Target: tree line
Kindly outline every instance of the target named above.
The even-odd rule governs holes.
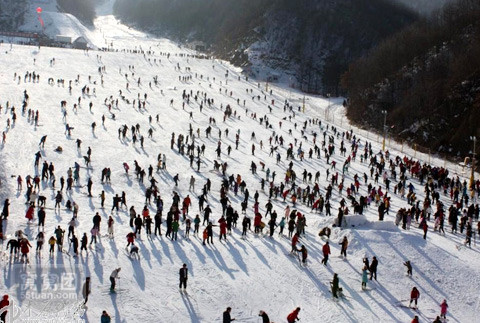
[[[435,15],[417,22],[400,32],[385,40],[367,55],[351,64],[348,70],[342,77],[342,85],[349,95],[347,114],[350,119],[360,125],[383,131],[383,110],[387,111],[389,133],[399,139],[417,143],[424,147],[449,155],[456,155],[463,158],[472,150],[471,135],[479,136],[478,125],[480,118],[480,31],[480,2],[476,0],[460,0],[449,5]]]

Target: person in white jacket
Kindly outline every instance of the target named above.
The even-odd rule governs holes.
[[[121,268],[116,268],[118,269],[113,270],[110,276],[111,285],[110,290],[113,291],[115,290],[115,287],[116,281],[115,281],[118,277],[119,271],[120,273]]]

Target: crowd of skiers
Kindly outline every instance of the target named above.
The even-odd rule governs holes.
[[[139,248],[135,241],[142,236],[162,235],[162,227],[166,237],[174,241],[182,237],[178,232],[183,229],[183,238],[188,239],[190,234],[200,236],[204,246],[214,244],[214,232],[218,226],[218,241],[227,241],[239,224],[244,239],[253,228],[254,234],[273,237],[278,227],[278,235],[291,237],[292,254],[298,254],[301,263],[307,265],[308,252],[306,242],[297,247],[307,225],[307,217],[333,216],[332,211],[338,209],[334,224],[321,229],[319,236],[327,238],[322,247],[323,256],[322,263],[327,266],[331,251],[329,239],[334,227],[346,227],[347,215],[378,211],[378,220],[382,222],[391,209],[392,197],[406,198],[409,208],[399,208],[394,221],[405,230],[410,230],[413,224],[422,230],[426,240],[429,224],[440,234],[445,234],[444,225],[446,219],[450,223],[452,234],[464,234],[465,244],[470,247],[476,231],[480,234],[480,221],[475,231],[474,223],[479,217],[479,206],[471,201],[480,191],[480,180],[469,187],[466,181],[451,175],[448,169],[426,164],[407,156],[391,156],[388,151],[373,152],[371,143],[361,141],[353,131],[343,131],[314,118],[299,122],[295,116],[301,111],[286,101],[282,104],[276,103],[271,92],[256,88],[256,95],[249,89],[253,101],[263,101],[268,107],[283,110],[285,117],[275,125],[268,114],[259,117],[237,99],[238,109],[272,134],[267,138],[258,138],[254,131],[246,135],[237,130],[235,134],[235,148],[221,140],[229,135],[229,126],[222,131],[212,116],[206,129],[193,129],[191,122],[187,133],[171,133],[170,149],[186,157],[193,172],[203,172],[209,164],[204,151],[215,152],[218,159],[211,162],[211,168],[221,176],[218,198],[222,213],[216,214],[212,211],[212,181],[207,178],[198,195],[181,197],[178,184],[188,179],[189,192],[196,192],[196,176],[174,175],[170,184],[173,192],[170,204],[166,200],[167,192],[160,192],[155,174],[167,171],[167,152],[160,153],[146,168],[135,160],[133,166],[136,179],[145,186],[143,194],[144,202],[139,213],[134,205],[127,203],[126,193],[117,188],[112,199],[111,215],[107,217],[107,237],[114,238],[114,215],[119,212],[128,212],[131,231],[125,237],[130,254],[139,257]],[[46,160],[48,154],[44,149],[48,137],[43,135],[33,159],[35,175],[17,175],[16,180],[18,192],[25,192],[26,211],[25,216],[30,224],[37,218],[39,231],[35,237],[27,237],[21,229],[6,243],[12,257],[18,257],[25,263],[29,262],[30,240],[35,238],[37,255],[41,254],[44,242],[49,243],[49,256],[54,257],[56,245],[59,252],[72,253],[76,256],[89,252],[101,237],[102,216],[93,210],[91,232],[76,232],[80,221],[79,213],[87,214],[75,200],[75,188],[87,187],[86,196],[91,199],[98,195],[103,209],[108,195],[103,190],[93,193],[94,186],[111,185],[112,170],[108,166],[101,171],[101,178],[81,177],[82,167],[91,168],[95,160],[90,146],[83,158],[84,167],[77,162],[58,178],[54,164]],[[184,107],[224,111],[224,120],[239,118],[241,113],[229,104],[219,104],[204,91],[184,90],[180,97],[171,99],[171,105],[178,99]],[[245,181],[244,175],[230,170],[227,162],[232,150],[238,150],[241,139],[247,141],[252,153],[251,172],[261,178],[259,187]],[[147,93],[131,100],[120,90],[117,98],[110,96],[103,101],[113,123],[119,103],[131,104],[134,109],[145,110]],[[144,150],[143,124],[123,125],[118,129],[118,139],[124,141],[129,137],[133,145],[139,144]],[[49,213],[48,201],[45,186],[56,190],[53,211],[58,214],[63,206],[72,214],[71,221],[58,225]],[[368,280],[377,279],[378,258],[374,256],[371,263],[365,256],[360,285],[366,289]],[[22,115],[37,124],[39,112],[29,109],[29,95],[25,89],[22,104]],[[140,86],[143,81],[135,73],[135,67],[129,65],[125,78],[128,84]],[[327,166],[324,174],[307,170],[309,160],[319,160]],[[82,92],[71,108],[76,111],[89,92],[89,83],[82,87]],[[368,166],[369,174],[350,173],[354,161]],[[271,164],[257,159],[255,153],[257,147],[261,150],[268,149]],[[218,128],[218,143],[207,147],[201,136],[214,137],[214,128]],[[9,220],[11,201],[6,197],[1,214],[3,220]],[[341,248],[340,255],[346,258],[349,242],[346,235],[340,241]],[[333,297],[338,297],[339,281],[335,273],[331,286]],[[186,288],[188,271],[185,267],[180,272],[180,287]],[[69,82],[69,91],[83,82],[83,77],[79,76]],[[7,102],[13,124],[17,117],[15,108]],[[67,101],[61,101],[62,117],[67,118]],[[425,196],[423,202],[417,198],[418,186],[423,187]],[[238,211],[228,196],[234,196],[241,200]],[[148,138],[154,136],[151,124],[154,118],[149,116]],[[126,161],[120,165],[129,177],[130,163]],[[55,224],[55,231],[46,233],[44,224]],[[300,307],[289,316],[288,322],[295,322]],[[71,138],[74,128],[67,124],[65,135]],[[195,78],[212,82],[209,77],[195,73]],[[283,170],[283,175],[271,170],[274,164]],[[279,201],[288,202],[284,210],[278,210]],[[76,139],[76,150],[81,151],[82,139]],[[410,276],[413,271],[409,260],[405,262]],[[3,221],[0,221],[0,236],[4,238]],[[291,126],[286,135],[280,131],[286,125]],[[417,303],[418,296],[412,292],[411,302]],[[156,75],[148,86],[159,84]],[[113,290],[117,273],[110,278]],[[321,188],[320,177],[329,185]],[[233,94],[225,89],[225,96],[232,98]],[[231,316],[228,307],[223,318]],[[299,208],[310,209],[310,212],[300,212]],[[256,173],[260,166],[263,176]],[[341,171],[336,170],[337,164],[341,164]],[[90,125],[94,134],[96,124]],[[102,84],[104,70],[100,70]],[[174,70],[182,71],[178,64]],[[102,125],[107,119],[102,115]],[[193,210],[196,203],[199,211]]]

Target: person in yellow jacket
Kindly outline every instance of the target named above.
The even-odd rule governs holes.
[[[53,255],[54,251],[54,248],[57,240],[56,240],[54,236],[51,236],[49,240],[48,239],[49,246],[50,244],[50,249],[49,251],[50,255]]]

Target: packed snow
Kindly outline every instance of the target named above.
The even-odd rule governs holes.
[[[448,222],[448,209],[452,203],[449,190],[437,189],[446,214],[444,235],[433,231],[434,221],[432,214],[426,239],[414,218],[408,231],[395,224],[397,210],[412,207],[393,188],[398,182],[400,170],[394,180],[389,169],[391,206],[383,221],[378,220],[378,207],[373,200],[361,215],[356,214],[345,192],[358,174],[360,186],[355,198],[368,195],[362,174],[368,174],[368,183],[387,192],[381,173],[377,184],[370,174],[369,158],[361,162],[367,140],[379,162],[382,146],[377,136],[352,127],[344,116],[343,99],[311,96],[246,78],[240,70],[223,61],[202,58],[168,40],[158,39],[120,24],[109,12],[108,1],[87,37],[96,47],[111,51],[89,51],[4,44],[0,45],[0,125],[6,141],[0,145],[0,209],[6,198],[10,199],[10,216],[3,223],[4,240],[2,245],[0,295],[8,294],[13,305],[7,317],[68,322],[78,321],[97,322],[105,309],[115,322],[220,322],[226,307],[232,307],[232,316],[241,322],[260,322],[259,311],[264,310],[273,322],[285,322],[288,314],[299,306],[301,322],[410,322],[416,314],[422,322],[432,322],[440,312],[440,304],[445,298],[449,305],[447,317],[450,322],[476,322],[480,308],[479,249],[473,241],[470,247],[464,245],[465,231],[452,234]],[[307,264],[302,264],[296,252],[292,254],[287,225],[281,236],[278,227],[270,238],[268,224],[259,235],[251,231],[241,238],[244,194],[230,186],[226,196],[240,217],[225,241],[219,242],[219,226],[214,227],[214,244],[202,245],[203,224],[198,234],[185,238],[185,224],[181,214],[178,241],[166,238],[166,215],[172,204],[173,191],[178,193],[181,202],[188,194],[192,201],[187,218],[192,220],[199,212],[198,198],[208,178],[213,185],[205,203],[213,209],[210,219],[216,226],[221,216],[220,192],[223,178],[221,168],[215,171],[214,163],[227,163],[225,175],[240,175],[250,193],[246,215],[254,222],[254,193],[259,192],[259,212],[267,224],[271,216],[265,217],[270,185],[280,186],[292,160],[297,187],[314,189],[314,180],[303,182],[302,172],[320,173],[318,184],[322,197],[335,172],[342,179],[342,166],[351,152],[352,139],[345,136],[351,129],[358,140],[357,155],[345,173],[343,192],[334,184],[330,200],[332,217],[313,210],[299,199],[294,207],[291,192],[283,199],[281,191],[272,201],[278,224],[288,206],[305,216],[307,225],[296,248],[304,245],[308,251]],[[145,172],[151,164],[159,195],[163,199],[162,236],[146,236],[144,227],[135,243],[139,248],[139,260],[128,253],[126,235],[131,232],[129,210],[132,205],[140,215],[145,204],[145,190],[151,185],[147,174],[141,184],[135,173],[134,160]],[[101,219],[99,242],[75,256],[67,238],[63,244],[64,251],[49,255],[47,241],[59,225],[67,231],[73,213],[64,207],[68,199],[79,206],[75,232],[79,240],[86,231],[89,243],[93,217],[98,211]],[[36,255],[37,207],[32,222],[27,223],[26,176],[40,175],[43,161],[54,164],[55,189],[51,179],[41,181],[39,194],[46,197],[45,243],[41,252]],[[31,242],[28,264],[12,258],[5,246],[21,229]],[[55,197],[60,187],[60,179],[76,162],[80,165],[79,180],[70,192],[64,188],[61,209],[54,209]],[[361,288],[363,258],[378,258],[378,281],[368,280],[366,291]],[[399,144],[386,142],[390,159],[400,156],[427,162],[427,157]],[[190,124],[195,137],[193,166],[188,155],[179,153],[176,140],[181,133],[191,143]],[[468,179],[469,172],[433,157],[430,162],[438,167],[448,166],[451,178]],[[322,247],[328,239],[317,234],[326,226],[331,228],[330,245],[332,254],[327,266],[322,265]],[[412,184],[421,208],[426,193],[419,180],[407,171],[407,185]],[[344,297],[333,299],[330,286],[334,273],[338,273]],[[179,270],[185,262],[189,270],[187,291],[179,290]],[[341,228],[334,226],[342,197],[349,209]],[[86,307],[82,307],[82,288],[86,277],[91,277],[91,292]],[[112,212],[112,198],[125,191],[127,206]],[[415,285],[420,291],[418,310],[409,309],[410,292]],[[110,293],[110,275],[115,268],[121,268],[115,293]],[[331,135],[335,150],[328,162],[323,149],[324,131],[327,149]],[[313,133],[317,133],[316,144],[321,150],[320,158],[307,154],[314,146]],[[345,236],[349,242],[346,258],[340,257],[340,243]],[[108,216],[114,219],[114,239],[107,237]],[[111,182],[101,182],[103,168],[111,168]],[[166,156],[166,169],[157,169],[158,154]],[[409,259],[413,266],[413,277],[408,277],[403,263]],[[197,148],[203,145],[206,153],[200,155],[200,171],[197,171]],[[158,209],[153,199],[147,206],[153,218]],[[87,195],[87,178],[93,179],[92,198]],[[39,113],[38,124],[27,115],[30,109]],[[24,75],[34,72],[41,77],[35,83]],[[99,195],[103,189],[106,195],[105,208],[101,208]],[[138,124],[137,141],[133,143],[131,127]],[[41,152],[40,167],[34,168],[35,153]],[[92,149],[90,167],[85,162],[88,146]],[[293,147],[293,159],[285,159],[289,144]],[[124,140],[118,131],[124,125],[129,128]],[[28,106],[22,111],[25,90],[28,95]],[[339,153],[342,139],[347,150],[344,156]],[[17,189],[17,176],[23,178],[22,189]],[[305,155],[302,161],[297,154],[300,145]],[[223,119],[228,104],[233,114]],[[207,139],[204,131],[210,125],[213,130]],[[270,154],[269,137],[277,150]],[[268,169],[270,176],[261,190],[261,178],[266,179]],[[47,134],[44,149],[38,142]],[[195,188],[190,188],[190,176],[195,178]],[[252,161],[258,167],[255,175],[251,170]],[[239,146],[235,149],[235,136],[239,133]],[[126,175],[123,162],[131,167]],[[215,150],[221,142],[220,158]],[[61,297],[48,299],[58,291]],[[283,146],[274,138],[283,137]],[[171,150],[172,132],[176,138]],[[178,173],[178,188],[173,182]],[[282,160],[276,163],[277,151]],[[478,218],[472,223],[475,232]],[[183,92],[191,97],[182,99]],[[73,128],[67,133],[66,124]]]

